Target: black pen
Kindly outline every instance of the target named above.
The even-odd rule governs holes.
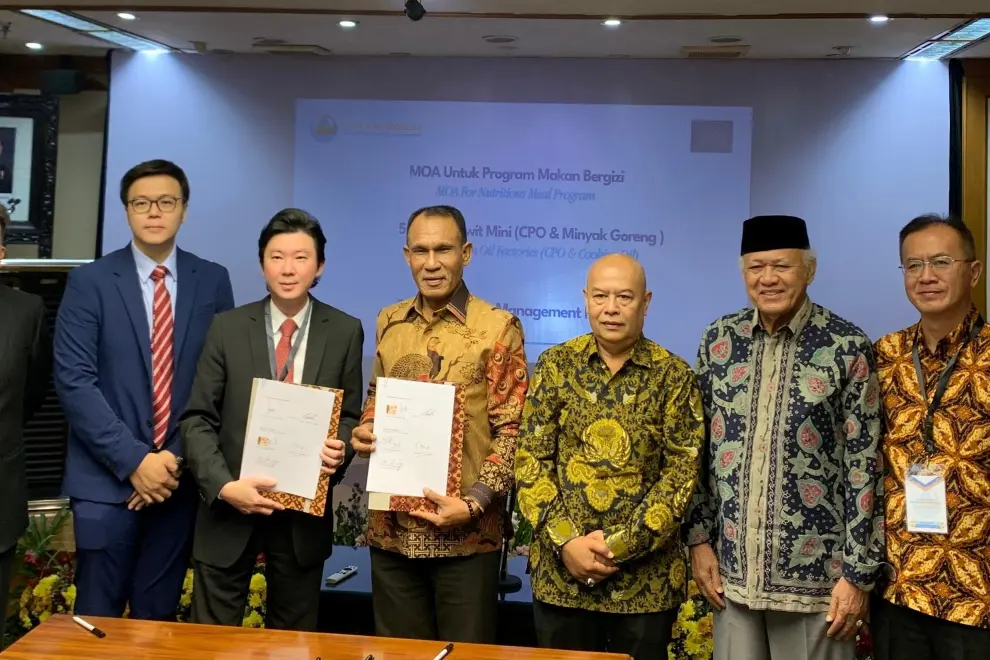
[[[434,660],[441,660],[451,653],[453,649],[454,645],[453,643],[449,643],[435,656]]]
[[[73,621],[99,638],[103,638],[107,635],[103,631],[89,623],[77,616],[73,616]]]
[[[374,660],[374,656],[371,654],[370,654],[364,659],[367,660]]]

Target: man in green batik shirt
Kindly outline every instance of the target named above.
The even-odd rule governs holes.
[[[625,255],[607,255],[591,266],[584,294],[592,332],[550,348],[538,360],[523,413],[522,432],[518,439],[515,466],[520,511],[535,529],[530,552],[536,631],[540,645],[547,648],[624,653],[639,659],[665,658],[678,608],[686,596],[686,556],[677,531],[699,476],[699,457],[704,438],[702,399],[693,371],[688,364],[641,334],[650,298],[642,265]]]

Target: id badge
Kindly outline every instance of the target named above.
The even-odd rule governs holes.
[[[941,466],[915,464],[908,468],[905,480],[906,525],[908,532],[920,533],[948,534],[945,475]]]

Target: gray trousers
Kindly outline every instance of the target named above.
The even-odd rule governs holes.
[[[800,613],[754,610],[725,599],[726,609],[714,614],[714,647],[713,660],[855,660],[855,640],[836,641],[827,637],[828,624],[825,620],[826,613]]]

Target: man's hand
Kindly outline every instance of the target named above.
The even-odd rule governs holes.
[[[283,505],[267,498],[261,494],[260,490],[272,490],[276,485],[276,480],[270,478],[254,477],[245,478],[227,483],[221,490],[219,494],[221,499],[230,504],[243,514],[254,514],[269,515],[274,511],[285,510]]]
[[[437,505],[438,509],[436,513],[424,511],[413,511],[408,514],[418,519],[426,521],[440,528],[458,527],[471,520],[470,508],[461,498],[444,496],[426,488],[423,493],[426,498]]]
[[[321,451],[321,459],[323,464],[321,468],[322,472],[329,475],[333,475],[344,462],[345,450],[343,441],[336,439],[327,439]]]
[[[350,440],[351,445],[356,454],[367,459],[375,449],[374,445],[376,438],[372,431],[373,423],[365,423],[353,429]]]
[[[826,616],[826,622],[831,624],[827,632],[827,636],[839,640],[845,640],[853,638],[858,628],[862,626],[868,610],[868,594],[842,578],[841,578],[833,589],[829,610]]]
[[[140,498],[146,504],[164,501],[178,485],[177,475],[178,471],[178,464],[175,457],[170,451],[164,451],[147,454],[136,470],[130,475],[129,479]]]
[[[585,536],[575,538],[565,543],[561,550],[561,557],[568,571],[575,579],[588,586],[592,586],[608,578],[618,570],[618,566],[612,561],[614,556],[604,540],[603,531],[597,530]],[[588,579],[593,582],[588,585]]]
[[[723,588],[720,576],[718,560],[711,546],[706,542],[690,547],[690,555],[693,577],[701,593],[712,606],[721,611],[725,608],[723,596]]]

